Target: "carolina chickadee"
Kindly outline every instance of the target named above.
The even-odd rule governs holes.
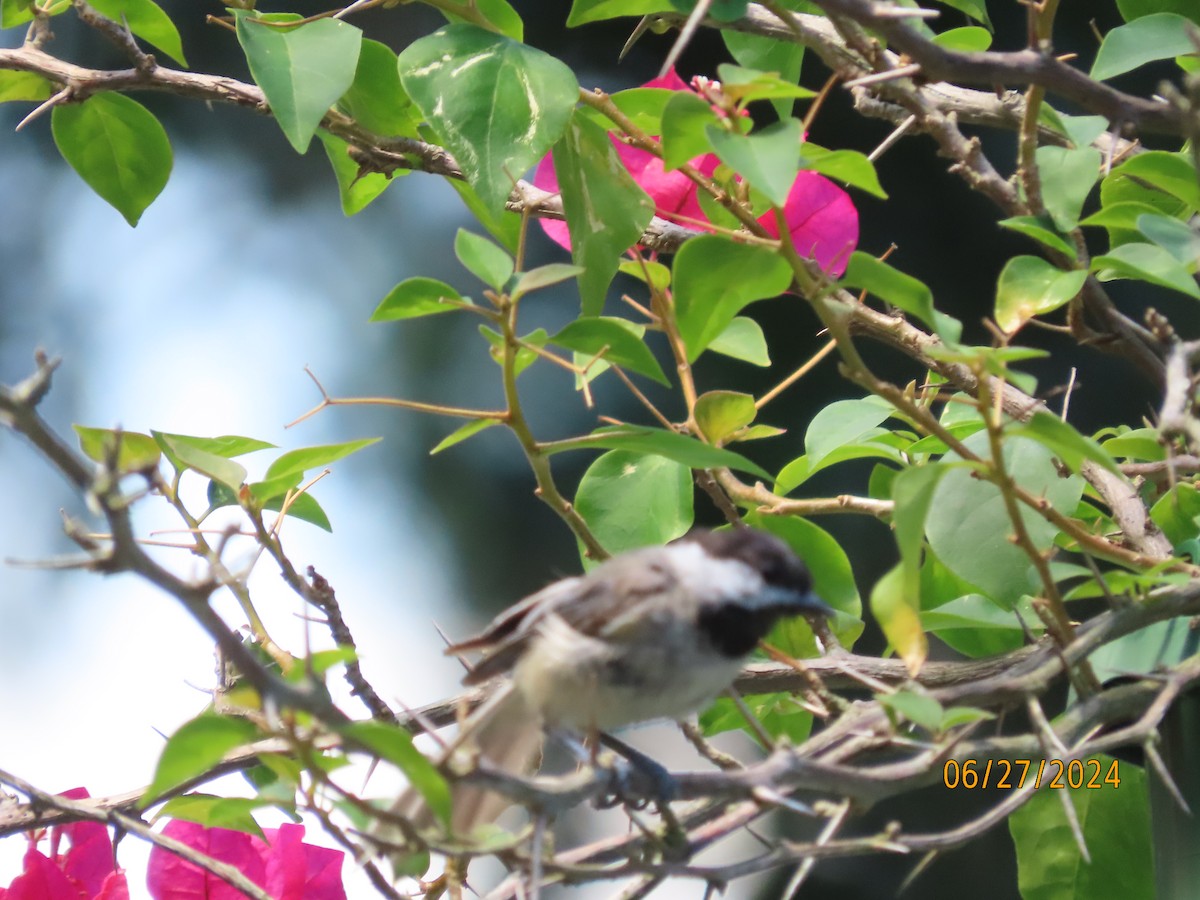
[[[679,719],[705,706],[732,684],[748,654],[780,618],[800,614],[830,615],[831,609],[812,594],[810,573],[787,545],[773,535],[743,527],[725,531],[698,532],[669,545],[630,551],[606,561],[586,575],[561,579],[504,611],[478,636],[446,648],[449,655],[481,650],[485,655],[463,680],[468,686],[499,678],[494,694],[467,718],[456,741],[443,755],[443,764],[458,747],[469,744],[498,769],[523,775],[537,764],[545,727],[561,727],[594,733],[653,719]],[[461,783],[454,786],[451,832],[462,837],[497,817],[511,802],[496,792]],[[391,808],[421,831],[435,824],[422,798],[410,788]],[[374,836],[394,844],[395,830],[382,825]]]

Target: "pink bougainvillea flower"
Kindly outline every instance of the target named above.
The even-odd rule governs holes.
[[[858,240],[858,214],[848,194],[823,176],[811,171],[800,171],[794,182],[784,207],[785,218],[797,252],[804,257],[815,259],[824,270],[834,276],[841,276]],[[610,135],[618,156],[635,181],[653,199],[656,216],[695,228],[710,228],[698,202],[696,185],[679,171],[664,171],[662,160],[650,152],[627,145]],[[558,193],[559,187],[551,153],[547,154],[535,170],[534,185],[551,193]],[[572,247],[566,222],[540,219],[541,227],[550,238],[566,249]],[[695,92],[673,70],[647,83],[642,87]],[[711,176],[721,161],[709,152],[689,161],[702,175]],[[773,213],[769,212],[758,220],[774,238],[780,236]]]
[[[280,828],[266,832],[271,843],[271,852],[266,859],[267,889],[276,900],[343,900],[346,896],[342,881],[341,871],[344,854],[339,850],[303,843],[304,829],[302,825],[285,823]]]
[[[801,257],[815,259],[824,271],[836,277],[844,272],[850,256],[858,243],[858,214],[848,194],[824,176],[810,171],[799,171],[782,210],[796,251]],[[779,230],[774,214],[769,212],[758,220],[772,237],[779,237]]]
[[[43,854],[37,847],[44,832],[30,832],[29,847],[23,859],[22,873],[15,878],[7,889],[0,887],[0,900],[128,900],[129,894],[124,872],[115,867],[112,842],[106,826],[97,822],[79,822],[50,828],[50,856]],[[60,795],[70,799],[86,799],[89,795],[84,788],[75,788]],[[70,848],[64,853],[60,851],[64,836]]]
[[[286,823],[278,829],[264,829],[266,841],[247,833],[205,826],[173,819],[163,833],[219,860],[232,865],[277,900],[345,900],[346,895],[341,877],[343,851],[303,843],[304,826]],[[205,870],[156,845],[152,850],[147,875],[147,886],[153,900],[241,900],[245,895]]]

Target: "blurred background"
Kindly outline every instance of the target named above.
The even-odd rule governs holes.
[[[332,394],[390,396],[480,407],[502,402],[496,368],[467,317],[372,325],[366,319],[393,284],[416,274],[442,279],[478,297],[479,288],[449,252],[459,226],[480,232],[449,187],[433,176],[409,174],[353,219],[343,217],[329,164],[317,142],[304,158],[293,153],[274,122],[240,110],[145,93],[138,96],[165,124],[176,154],[171,182],[134,229],[84,185],[57,155],[46,116],[14,135],[27,104],[0,105],[0,380],[10,385],[30,373],[36,346],[65,359],[42,413],[63,433],[75,424],[203,435],[244,434],[291,448],[379,435],[384,441],[338,464],[314,492],[334,522],[331,536],[299,521],[285,527],[284,545],[299,568],[311,564],[334,584],[367,673],[386,698],[413,706],[454,693],[461,671],[442,656],[433,621],[455,637],[469,633],[506,604],[579,566],[573,538],[532,493],[533,481],[512,437],[496,428],[433,458],[426,452],[459,423],[381,407],[332,408],[288,431],[282,427],[320,400],[302,368],[308,364]],[[85,516],[83,505],[22,440],[0,430],[0,556],[12,561],[0,569],[0,765],[51,791],[83,785],[98,796],[144,784],[167,734],[202,709],[214,675],[211,643],[176,604],[132,578],[49,571],[25,563],[71,553],[58,510]],[[916,136],[891,149],[878,164],[889,202],[854,194],[862,225],[861,249],[877,254],[898,243],[890,262],[929,284],[941,306],[965,321],[967,339],[985,342],[996,277],[1008,257],[1035,249],[994,224],[1002,215],[949,174],[929,139]],[[620,66],[615,61],[633,21],[564,29],[567,3],[517,1],[530,43],[564,58],[586,88],[626,89],[654,77],[672,37],[645,36]],[[1072,401],[1072,419],[1085,431],[1150,414],[1155,391],[1122,362],[1079,355],[1059,336],[1040,332],[1032,337],[1056,356],[1033,367],[1045,392],[1066,382],[1071,365],[1088,364]],[[786,299],[757,306],[776,366],[768,372],[718,358],[704,362],[700,384],[761,392],[820,347],[816,321],[804,304]],[[910,889],[912,896],[957,897],[968,883],[975,900],[1016,898],[1015,862],[1006,828],[937,861]],[[563,371],[540,365],[521,378],[522,393],[540,436],[563,436],[592,428],[598,412],[640,421],[640,413],[617,382],[597,384],[598,410],[587,410]],[[749,453],[771,471],[799,454],[808,419],[830,401],[857,395],[828,361],[770,407],[766,421],[788,428],[786,436],[755,444]],[[894,895],[915,860],[872,857],[821,863],[801,896],[844,900]],[[194,70],[250,79],[234,35],[203,22],[220,4],[164,0]],[[861,816],[854,829],[866,832],[898,818],[910,832],[952,827],[996,798],[932,788]],[[863,596],[895,559],[886,525],[852,516],[820,519],[850,554]],[[836,90],[810,134],[821,145],[871,151],[890,127],[859,119]],[[299,651],[306,641],[299,602],[262,562],[251,583],[279,641]],[[443,22],[423,6],[405,5],[351,20],[397,50]],[[57,18],[52,51],[82,64],[120,68],[126,63],[68,14]],[[1108,4],[1063,5],[1058,51],[1095,52],[1090,15],[1101,32],[1121,23]],[[578,297],[568,289],[527,300],[527,326],[558,327],[576,315]],[[712,74],[728,57],[718,37],[702,32],[680,62],[681,75]],[[1017,2],[992,0],[999,49],[1024,45],[1024,12]],[[813,480],[806,491],[864,491],[869,467],[849,463]],[[1014,136],[984,133],[985,149],[1003,172],[1011,170]],[[905,381],[921,375],[878,347],[867,353],[881,372]],[[776,896],[783,881],[767,877],[733,885],[729,897]],[[590,456],[555,456],[558,483],[570,491]],[[1152,304],[1179,318],[1191,312],[1167,297],[1127,297],[1114,292],[1127,310]],[[142,533],[178,525],[149,499],[138,507]],[[0,885],[18,871],[23,841],[0,841]],[[141,895],[144,847],[121,847],[135,896]],[[529,265],[566,257],[534,229]],[[810,54],[802,82],[818,89],[828,74]],[[696,503],[700,523],[717,525],[719,517],[702,493]],[[637,736],[643,747],[679,739],[654,730]],[[877,653],[883,645],[871,628],[858,648]],[[199,571],[185,553],[174,551],[180,571]],[[23,32],[0,32],[2,46],[18,46]],[[311,14],[323,5],[296,1],[285,8]],[[248,457],[252,477],[273,457]],[[695,897],[693,883],[660,892]],[[1120,86],[1145,91],[1155,83],[1150,78]],[[949,24],[968,24],[959,13],[946,9]]]

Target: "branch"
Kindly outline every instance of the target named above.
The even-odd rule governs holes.
[[[1182,113],[1165,101],[1144,99],[1109,87],[1049,55],[1030,50],[970,52],[951,51],[934,44],[901,19],[885,14],[892,7],[869,0],[815,0],[816,4],[832,16],[843,16],[885,37],[887,45],[921,66],[923,79],[930,81],[1019,87],[1033,84],[1117,123],[1143,132],[1185,136]],[[861,66],[861,59],[852,56],[841,42],[829,40],[833,26],[821,16],[792,14],[804,27],[800,33],[784,24],[764,6],[751,3],[744,18],[725,27],[804,44],[822,55],[827,64],[833,59],[843,66],[850,60]],[[723,27],[721,22],[705,22],[714,27]],[[667,15],[662,18],[675,21],[679,16]]]

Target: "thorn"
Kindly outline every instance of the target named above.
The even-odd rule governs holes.
[[[27,125],[43,114],[48,110],[70,98],[74,90],[69,86],[64,88],[37,107],[19,122],[14,129],[15,132],[19,132]]]
[[[618,62],[621,62],[639,39],[649,30],[653,21],[653,16],[647,15],[642,17],[625,43],[618,56]]]

